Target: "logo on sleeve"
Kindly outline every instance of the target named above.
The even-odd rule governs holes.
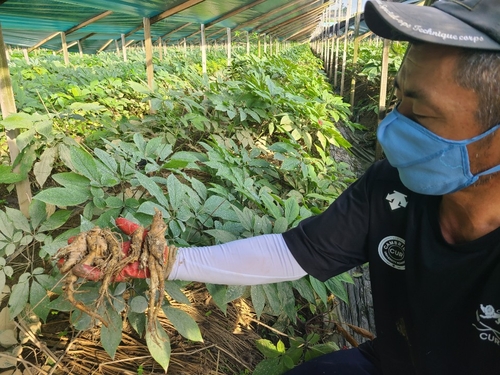
[[[405,239],[395,236],[388,236],[383,239],[379,244],[378,248],[378,252],[381,259],[388,265],[398,270],[405,270]]]
[[[491,305],[487,305],[485,306],[481,304],[480,306],[480,310],[477,310],[476,315],[478,325],[474,324],[473,325],[479,332],[479,338],[484,341],[488,341],[500,346],[500,309],[496,309]]]
[[[389,201],[391,209],[395,210],[399,208],[403,208],[407,206],[407,195],[401,193],[394,190],[393,193],[391,193],[386,196],[386,200]]]

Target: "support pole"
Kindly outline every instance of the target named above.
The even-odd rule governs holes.
[[[145,37],[144,42],[144,46],[146,58],[146,69],[148,85],[151,90],[153,90],[154,82],[154,77],[153,58],[151,34],[150,19],[146,17],[143,18],[144,30],[144,35]]]
[[[205,25],[201,23],[201,31],[200,36],[201,34],[201,40],[200,45],[202,57],[202,73],[205,74],[207,73],[207,59],[206,48],[205,29]]]
[[[80,40],[78,40],[77,43],[80,57],[83,57],[83,52],[82,45]]]
[[[64,32],[62,32],[60,33],[61,37],[62,46],[64,61],[65,65],[68,66],[69,64],[69,57],[67,45],[66,38],[66,36]]]
[[[338,15],[337,22],[338,28],[336,29],[335,52],[335,56],[334,77],[334,88],[337,89],[338,85],[338,73],[339,53],[339,49],[340,39],[338,34],[340,30],[340,22],[342,15],[342,1],[340,0],[339,1]]]
[[[0,106],[3,119],[4,119],[10,115],[17,112],[8,65],[6,48],[0,24]],[[32,197],[30,186],[29,179],[16,183],[16,191],[20,210],[27,218],[29,215],[29,207]],[[13,163],[19,154],[19,149],[17,145],[16,138],[19,134],[18,128],[13,130],[6,130],[6,137],[11,161],[11,165]],[[12,172],[19,172],[19,167],[15,167]]]
[[[127,53],[126,51],[127,47],[125,38],[125,34],[121,34],[122,49],[123,57],[124,62],[127,62]]]
[[[387,108],[386,107],[387,95],[388,73],[388,65],[389,55],[390,41],[384,38],[383,45],[382,61],[381,72],[380,89],[379,98],[379,103],[378,124],[385,118]],[[375,154],[375,160],[378,160],[382,159],[382,149],[380,144],[377,140]]]
[[[227,66],[231,66],[232,45],[231,32],[231,28],[227,27],[229,28],[226,28],[227,38]]]
[[[163,51],[162,40],[161,38],[162,37],[158,38],[158,42],[159,56],[160,61],[163,61]]]
[[[23,48],[23,53],[26,63],[28,64],[30,63],[29,58],[28,52],[26,48]]]
[[[246,54],[249,55],[250,53],[250,40],[249,33],[250,32],[246,31]]]
[[[359,48],[360,40],[359,36],[360,22],[361,12],[362,0],[358,0],[357,5],[357,10],[355,22],[354,41],[353,61],[352,62],[353,68],[356,68],[358,57]],[[355,70],[353,75],[352,73],[351,86],[350,99],[351,111],[354,107],[355,96],[356,84],[356,74]]]
[[[340,96],[343,96],[344,91],[345,79],[345,73],[347,56],[348,42],[349,22],[352,6],[352,0],[348,0],[347,10],[346,17],[345,29],[344,38],[345,36],[344,43],[343,57],[342,66],[341,80],[340,91]]]
[[[326,41],[325,43],[326,37],[326,30],[325,26],[326,20],[326,10],[324,10],[322,14],[322,23],[321,42],[321,59],[323,62],[323,64],[325,64],[326,46]]]

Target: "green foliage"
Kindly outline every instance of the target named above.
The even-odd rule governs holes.
[[[357,126],[348,121],[349,107],[331,92],[317,60],[305,46],[284,51],[280,56],[238,56],[227,69],[223,56],[215,55],[207,76],[200,74],[198,59],[175,49],[163,62],[155,60],[156,87],[152,91],[145,84],[145,73],[138,56],[130,55],[128,63],[120,62],[114,54],[86,57],[68,68],[49,55],[29,65],[17,60],[13,63],[13,80],[20,112],[0,121],[3,129],[20,129],[19,144],[22,153],[14,163],[20,166],[20,173],[13,173],[10,166],[0,165],[1,183],[13,183],[29,176],[35,178],[39,188],[31,204],[29,221],[18,211],[10,208],[0,211],[0,290],[8,277],[18,277],[6,260],[18,249],[28,246],[38,251],[37,260],[48,261],[70,236],[96,226],[113,228],[115,217],[122,216],[148,227],[156,208],[161,210],[168,227],[166,237],[178,246],[204,246],[262,234],[281,233],[295,226],[303,219],[322,212],[355,177],[343,164],[335,162],[329,155],[331,147],[350,147],[335,126],[341,122],[352,128]],[[344,283],[352,281],[345,274],[322,283],[310,276],[293,282],[247,287],[206,284],[216,304],[225,312],[228,304],[238,298],[251,298],[257,315],[270,314],[293,324],[297,320],[296,291],[312,310],[327,303],[329,293],[347,301]],[[121,339],[122,320],[126,319],[139,335],[144,335],[152,357],[166,369],[170,358],[169,336],[157,322],[158,338],[146,331],[147,282],[142,279],[110,286],[110,299],[100,308],[110,324],[101,328],[101,342],[110,357],[114,356]],[[49,303],[47,292],[61,294],[60,275],[55,267],[48,271],[34,266],[21,271],[9,296],[9,308],[12,319],[28,308],[45,321],[50,311],[71,311],[71,322],[77,330],[89,329],[94,324],[91,317],[77,310],[61,295]],[[308,337],[297,347],[275,346],[271,365],[284,369],[311,355],[318,343]],[[179,332],[188,340],[203,341],[195,321],[186,313],[166,302],[161,309]],[[88,283],[81,286],[75,299],[90,306],[97,298],[99,283]],[[165,287],[167,295],[180,303],[190,303],[183,291],[185,283],[167,281]],[[62,231],[64,223],[79,218],[80,227]]]
[[[356,103],[352,111],[357,117],[372,114],[378,114],[380,85],[380,80],[382,68],[382,53],[383,49],[380,43],[373,40],[364,40],[359,44],[358,59],[356,64],[348,64],[346,67],[346,76],[347,82],[352,76],[356,77]],[[405,42],[392,42],[389,52],[388,65],[388,72],[389,82],[387,95],[390,101],[391,97],[392,86],[390,83],[392,79],[397,73],[402,63],[405,52],[408,44]],[[353,61],[354,46],[353,43],[349,43],[347,53],[347,61]],[[341,49],[344,44],[341,43]]]
[[[279,339],[276,344],[267,339],[263,339],[257,340],[256,344],[258,349],[266,358],[258,364],[254,370],[253,375],[280,375],[291,369],[301,362],[310,360],[321,355],[326,354],[339,349],[337,345],[333,342],[320,343],[320,334],[312,333],[303,338],[297,337],[290,339],[290,347],[286,349],[285,344]]]

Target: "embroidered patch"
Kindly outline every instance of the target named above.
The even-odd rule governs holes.
[[[387,264],[392,267],[398,270],[405,270],[405,239],[395,236],[386,237],[379,243],[378,250],[380,258]]]
[[[500,309],[496,309],[491,305],[485,305],[487,306],[481,304],[479,309],[476,312],[477,325],[473,323],[473,325],[479,332],[479,338],[483,341],[487,341],[500,346]]]
[[[408,197],[406,195],[401,193],[394,190],[393,193],[391,193],[386,196],[386,200],[389,201],[391,209],[395,210],[402,207],[406,207],[408,203],[406,198]]]

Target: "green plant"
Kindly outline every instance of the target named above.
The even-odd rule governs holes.
[[[278,340],[276,344],[267,339],[261,339],[256,342],[258,349],[266,358],[257,365],[252,375],[280,375],[291,369],[300,362],[309,360],[319,356],[339,349],[337,345],[333,342],[320,343],[321,336],[315,332],[302,337],[294,337],[290,338],[290,346],[287,350],[283,341]]]
[[[167,238],[178,246],[204,246],[267,233],[281,233],[295,226],[301,220],[324,210],[355,176],[329,156],[330,147],[349,147],[336,128],[338,121],[356,128],[348,119],[349,107],[330,91],[324,75],[318,73],[319,63],[306,48],[301,47],[279,56],[236,57],[231,68],[225,66],[221,51],[214,51],[215,61],[208,76],[198,73],[197,57],[175,51],[168,60],[158,64],[156,85],[152,90],[144,84],[145,74],[139,56],[131,54],[129,63],[123,63],[113,54],[83,58],[80,66],[66,68],[57,57],[41,57],[32,67],[18,61],[17,88],[24,92],[22,112],[0,122],[5,129],[19,129],[21,154],[15,163],[21,166],[21,175],[15,175],[10,166],[2,165],[2,183],[12,183],[21,178],[36,178],[39,188],[30,207],[31,220],[23,219],[19,211],[6,207],[0,214],[0,281],[12,278],[9,304],[13,319],[31,308],[44,322],[51,311],[71,311],[71,324],[80,331],[94,326],[91,317],[74,308],[62,295],[61,278],[50,259],[70,236],[97,226],[114,228],[115,217],[124,216],[147,227],[156,208],[162,212],[168,227]],[[265,313],[292,324],[298,320],[296,292],[312,312],[326,305],[330,294],[347,301],[344,283],[353,282],[346,274],[323,283],[309,276],[293,282],[248,287],[206,285],[213,299],[222,311],[236,298],[251,298],[258,317]],[[102,307],[101,315],[109,317],[110,325],[101,327],[103,348],[113,357],[121,338],[122,319],[126,318],[138,335],[144,335],[152,355],[164,368],[168,367],[170,350],[168,334],[159,326],[160,344],[146,334],[144,313],[147,303],[147,281],[112,284],[109,291],[110,298]],[[192,341],[201,341],[200,329],[190,316],[166,303],[162,310],[183,336]],[[99,283],[87,283],[75,294],[77,301],[92,305],[99,287]],[[166,282],[166,292],[170,298],[182,303],[190,304],[183,291],[187,283]],[[18,248],[21,252],[30,248],[30,266],[15,269],[7,262]],[[60,295],[49,302],[48,291]],[[156,112],[149,114],[149,102]]]

